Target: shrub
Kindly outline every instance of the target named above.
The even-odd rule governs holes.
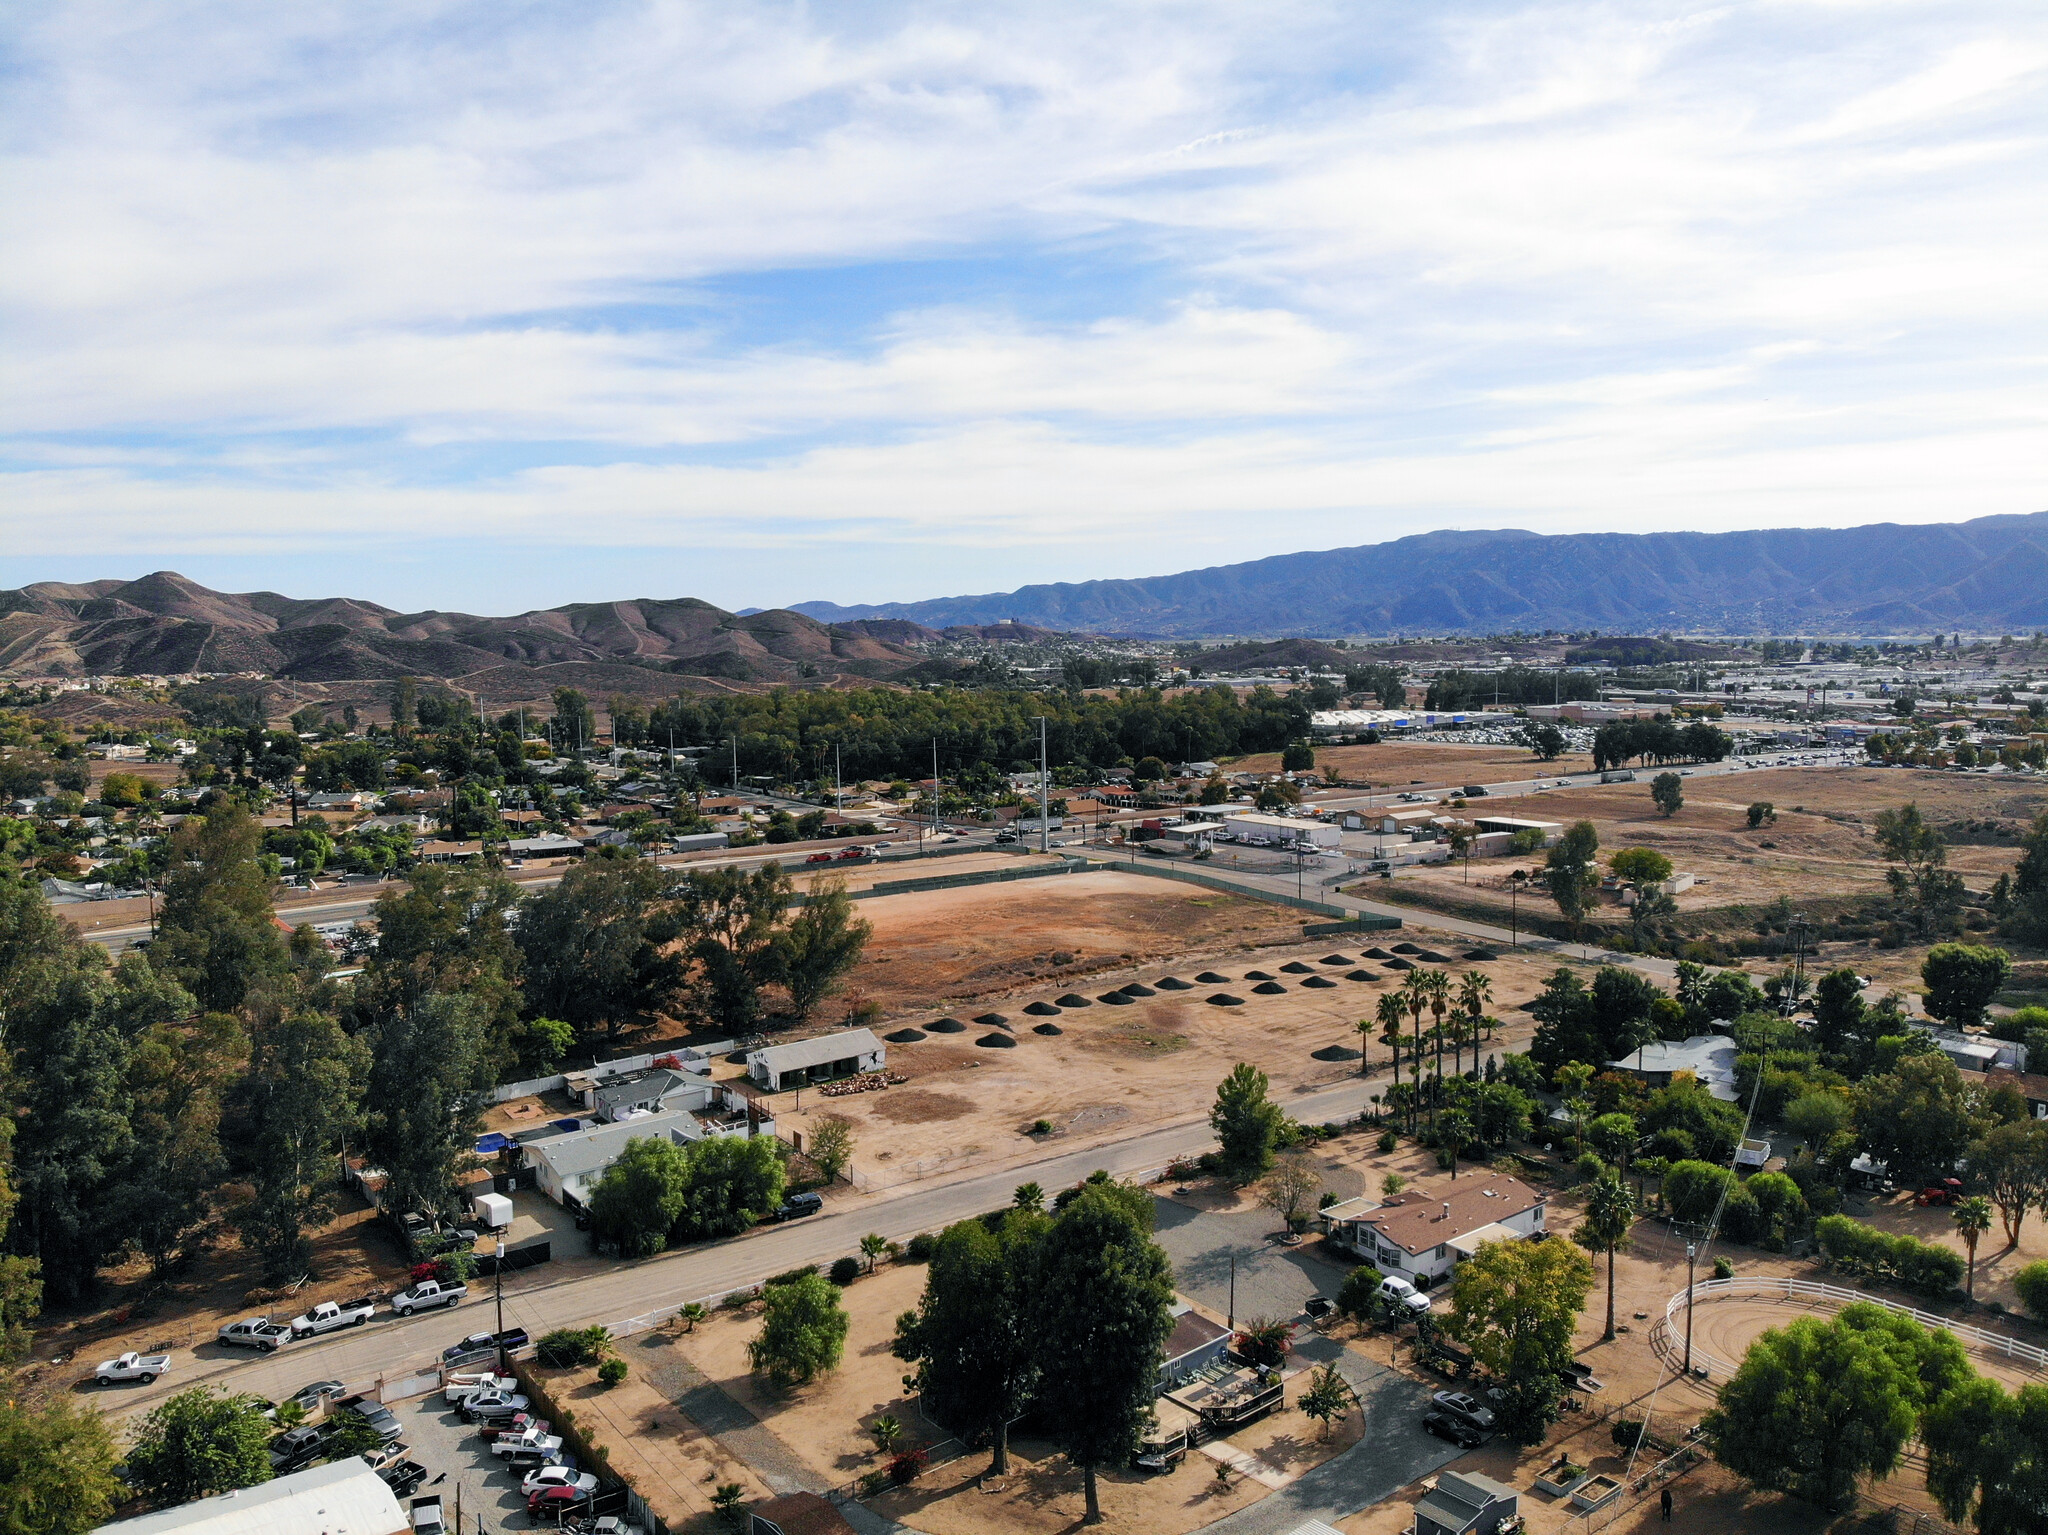
[[[929,1263],[937,1249],[937,1237],[930,1233],[918,1233],[909,1240],[906,1249],[906,1256],[909,1261],[916,1263]]]
[[[1945,1246],[1924,1242],[1909,1236],[1900,1236],[1893,1239],[1892,1265],[1900,1283],[1907,1288],[1930,1298],[1941,1298],[1961,1285],[1964,1279],[1966,1263],[1963,1255]]]
[[[862,1269],[860,1261],[852,1256],[844,1256],[834,1261],[829,1270],[829,1277],[832,1283],[843,1288],[851,1284],[860,1276]]]
[[[1880,1249],[1888,1248],[1888,1239],[1874,1229],[1847,1216],[1831,1215],[1816,1221],[1815,1235],[1825,1260],[1831,1266],[1854,1272],[1882,1267],[1885,1254],[1881,1256]]]
[[[611,1336],[605,1327],[597,1325],[579,1329],[558,1329],[543,1336],[536,1348],[536,1357],[541,1364],[552,1367],[574,1367],[598,1362],[611,1352]]]
[[[1755,1245],[1769,1234],[1769,1224],[1755,1198],[1747,1188],[1739,1184],[1729,1189],[1722,1212],[1721,1231],[1728,1239],[1746,1245]]]
[[[886,1469],[876,1469],[862,1474],[858,1483],[861,1497],[870,1497],[880,1493],[890,1485],[890,1472]]]
[[[765,1287],[793,1284],[817,1272],[816,1265],[808,1265],[773,1275],[763,1283]]]
[[[2027,1265],[2015,1274],[2013,1284],[2022,1304],[2039,1320],[2048,1321],[2048,1260]]]
[[[1574,1173],[1578,1182],[1588,1184],[1598,1181],[1608,1171],[1607,1164],[1597,1153],[1589,1150],[1580,1155],[1575,1164]]]
[[[1686,1161],[1694,1157],[1696,1149],[1695,1141],[1689,1132],[1675,1128],[1667,1128],[1656,1133],[1650,1140],[1648,1149],[1650,1155],[1672,1162]]]
[[[1398,1145],[1398,1138],[1395,1131],[1388,1129],[1381,1132],[1377,1140],[1378,1149],[1383,1153],[1392,1153]]]
[[[1713,1278],[1717,1280],[1733,1279],[1735,1272],[1733,1261],[1725,1256],[1720,1256],[1715,1259],[1713,1266]]]
[[[625,1381],[630,1370],[625,1360],[615,1355],[606,1358],[599,1364],[597,1374],[599,1381],[608,1388],[615,1387]]]
[[[1644,1420],[1625,1418],[1616,1418],[1611,1430],[1611,1438],[1614,1445],[1625,1452],[1634,1451],[1644,1428]]]
[[[1694,1160],[1681,1160],[1672,1164],[1664,1176],[1662,1194],[1667,1207],[1676,1219],[1689,1222],[1704,1222],[1711,1217],[1720,1199],[1723,1188],[1732,1181],[1732,1173],[1715,1164]]]
[[[928,1452],[922,1448],[915,1448],[896,1456],[891,1462],[887,1471],[888,1479],[897,1486],[904,1486],[917,1479],[928,1466]]]

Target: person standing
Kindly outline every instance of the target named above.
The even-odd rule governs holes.
[[[1673,1510],[1673,1499],[1671,1490],[1667,1487],[1661,1490],[1660,1499],[1660,1507],[1663,1522],[1671,1521]]]

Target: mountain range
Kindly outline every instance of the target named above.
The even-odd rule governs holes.
[[[1471,634],[1551,630],[1656,633],[1670,630],[1738,635],[1816,633],[1911,635],[1941,630],[2024,632],[2048,626],[2048,513],[1984,517],[1963,523],[1739,532],[1541,535],[1521,530],[1435,532],[1373,545],[1291,554],[1163,576],[1027,586],[1011,592],[873,605],[798,602],[793,610],[831,623],[888,617],[933,627],[1013,621],[1064,630],[1177,638],[1203,636]]]
[[[52,676],[259,672],[306,685],[368,681],[408,675],[449,679],[482,699],[539,697],[558,684],[607,691],[677,692],[690,678],[708,683],[843,682],[901,677],[928,663],[917,643],[940,638],[935,632],[898,620],[829,624],[785,610],[735,615],[693,598],[576,604],[500,618],[434,611],[406,614],[353,598],[296,600],[273,593],[225,594],[171,572],[159,572],[136,580],[36,584],[0,593],[0,676]]]

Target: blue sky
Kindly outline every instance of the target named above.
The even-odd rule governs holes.
[[[1450,527],[1650,530],[1950,520],[2043,508],[2047,13],[2038,5],[1896,3],[989,6],[124,4],[16,7],[0,23],[0,174],[11,228],[0,272],[0,585],[177,569],[211,585],[492,612],[611,597],[696,595],[727,606],[895,600],[1178,569]]]

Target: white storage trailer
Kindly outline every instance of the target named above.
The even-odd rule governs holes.
[[[495,1193],[485,1193],[474,1196],[472,1203],[478,1218],[487,1229],[499,1230],[509,1226],[513,1219],[513,1204],[508,1196]]]

